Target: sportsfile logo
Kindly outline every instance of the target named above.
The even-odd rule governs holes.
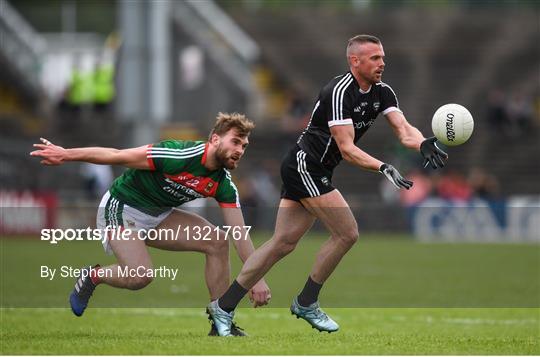
[[[455,139],[454,120],[453,121],[454,115],[453,113],[448,113],[446,116],[446,136],[448,141],[454,141]]]
[[[107,226],[103,229],[96,228],[56,229],[41,229],[41,241],[46,241],[52,244],[57,244],[62,241],[95,241],[99,240],[103,242],[110,240],[128,241],[137,239],[143,241],[147,240],[152,241],[173,241],[181,239],[198,241],[223,240],[233,240],[235,241],[248,239],[251,226],[232,226],[228,225],[218,226],[201,226],[179,225],[174,229],[165,228],[139,229],[131,229],[123,227],[117,227]]]

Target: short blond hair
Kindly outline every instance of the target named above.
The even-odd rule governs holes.
[[[236,129],[239,135],[243,137],[247,137],[256,125],[243,114],[237,113],[225,113],[219,112],[216,118],[215,124],[210,133],[209,138],[210,139],[214,133],[220,136],[225,135],[228,131],[232,129]]]

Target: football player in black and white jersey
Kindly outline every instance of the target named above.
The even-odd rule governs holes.
[[[318,330],[331,332],[339,330],[339,325],[320,309],[318,301],[319,291],[346,252],[353,246],[359,236],[357,223],[347,203],[341,194],[332,184],[332,174],[334,169],[343,159],[361,168],[381,173],[398,188],[409,189],[414,183],[402,177],[394,167],[375,158],[354,144],[371,126],[379,114],[383,114],[399,140],[405,147],[420,152],[424,159],[424,166],[443,167],[448,155],[438,148],[434,137],[426,139],[419,130],[409,124],[399,106],[397,96],[390,86],[381,81],[385,66],[384,60],[385,54],[380,40],[370,35],[358,35],[349,40],[346,53],[349,66],[348,72],[333,79],[322,89],[313,110],[309,124],[282,163],[281,174],[283,183],[282,196],[273,237],[253,253],[245,263],[239,275],[224,295],[209,305],[209,311],[220,335],[229,335],[235,308],[246,293],[275,263],[293,250],[300,239],[310,228],[316,219],[320,219],[330,232],[331,236],[321,247],[303,290],[292,300],[291,313],[305,320]]]

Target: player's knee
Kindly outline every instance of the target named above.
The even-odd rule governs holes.
[[[229,253],[229,243],[225,236],[225,233],[220,231],[220,234],[215,237],[214,239],[207,241],[205,252],[208,254],[215,255],[228,255]]]
[[[279,239],[275,239],[274,246],[274,251],[277,255],[280,258],[285,256],[292,252],[295,248],[297,242],[292,240],[281,238]]]
[[[127,288],[131,290],[138,290],[143,288],[150,284],[153,280],[153,277],[144,275],[145,276],[138,276],[130,277],[128,280]]]
[[[346,246],[351,246],[355,244],[358,240],[359,236],[358,228],[356,227],[351,227],[351,228],[343,230],[340,232],[337,238],[341,240]]]

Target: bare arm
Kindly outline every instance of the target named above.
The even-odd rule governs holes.
[[[402,188],[409,189],[413,185],[412,181],[404,179],[394,167],[375,158],[358,148],[354,143],[354,130],[352,125],[331,126],[330,129],[332,135],[337,144],[344,159],[356,165],[369,170],[381,172],[397,189]]]
[[[426,167],[429,163],[433,169],[445,167],[445,162],[449,156],[436,145],[436,138],[434,137],[427,139],[420,133],[420,131],[409,123],[401,112],[397,111],[393,111],[386,115],[387,119],[399,140],[405,147],[419,151],[424,159],[424,167]]]
[[[242,212],[240,208],[223,207],[222,210],[225,224],[233,227],[241,227],[242,232],[241,239],[233,239],[236,251],[237,251],[238,255],[242,261],[244,263],[255,250],[253,243],[249,234],[244,228],[245,224]],[[250,298],[254,307],[265,305],[267,304],[271,297],[270,290],[263,277],[252,288],[249,292]],[[228,239],[232,237],[230,233]]]
[[[41,138],[42,144],[33,144],[38,150],[32,151],[29,155],[43,158],[41,163],[45,165],[60,165],[65,162],[72,161],[86,162],[90,163],[108,165],[120,165],[137,169],[150,169],[146,154],[147,145],[135,148],[125,149],[119,149],[99,147],[75,148],[67,149],[53,144],[48,140]]]
[[[342,156],[346,161],[365,169],[374,171],[378,171],[383,163],[383,162],[373,157],[359,148],[354,143],[354,129],[352,125],[337,125],[330,127],[330,131],[337,144]]]
[[[408,148],[418,151],[420,150],[420,145],[425,139],[419,130],[413,126],[408,122],[403,114],[399,111],[393,111],[385,115],[389,123],[402,145]]]
[[[245,224],[242,212],[240,208],[223,207],[222,211],[225,224],[232,227],[240,227],[235,229],[237,230],[240,229],[242,233],[241,239],[232,239],[236,250],[239,257],[243,263],[245,262],[255,249],[250,236],[246,229],[244,228]],[[232,238],[232,229],[229,233],[228,239]]]

